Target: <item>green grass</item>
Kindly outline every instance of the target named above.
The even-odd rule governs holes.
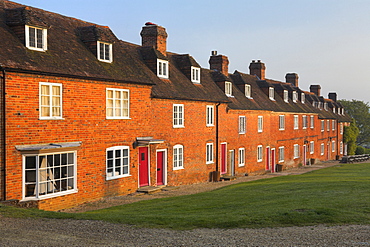
[[[324,224],[334,225],[343,224],[370,224],[370,163],[365,164],[351,164],[323,169],[300,175],[278,177],[231,185],[214,191],[185,196],[144,201],[100,210],[77,214],[72,214],[19,209],[8,207],[0,207],[0,214],[6,216],[66,218],[101,220],[117,223],[131,224],[142,227],[160,227],[176,229],[188,229],[201,227],[210,228],[237,228],[246,227],[251,228],[289,226],[298,226]]]

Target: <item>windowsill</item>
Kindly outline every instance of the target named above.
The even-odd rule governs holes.
[[[207,166],[209,164],[214,164],[214,161],[209,161],[211,162],[206,162]]]
[[[278,162],[280,163],[286,161],[284,160],[279,160]]]
[[[42,200],[56,197],[63,196],[76,193],[78,192],[78,189],[73,190],[67,191],[51,194],[43,196],[38,197],[40,198],[32,197],[27,197],[21,200],[22,202],[25,201],[38,201]]]
[[[247,99],[253,99],[253,97],[250,97],[246,96]]]
[[[279,129],[279,131],[282,131],[286,129],[284,129]]]
[[[32,47],[27,46],[28,49],[31,50],[36,51],[45,52],[48,51],[42,48],[38,48]]]
[[[264,160],[260,159],[262,160],[257,160],[257,162],[262,162]]]
[[[244,167],[246,165],[244,164],[239,164],[238,167]]]
[[[65,118],[61,117],[49,117],[51,118],[40,117],[39,120],[65,120]]]
[[[106,177],[107,182],[109,180],[113,180],[121,178],[129,177],[133,176],[130,174],[126,174],[128,175],[114,176],[110,177]]]
[[[239,132],[240,135],[242,135],[246,134],[246,132]]]
[[[173,128],[185,128],[185,126],[173,126]]]
[[[206,127],[214,127],[214,124],[210,125],[206,125]]]
[[[181,167],[179,168],[173,168],[173,171],[179,170],[183,170],[184,168],[185,167]]]
[[[111,63],[114,61],[112,60],[106,60],[100,59],[98,58],[99,61],[107,63]]]
[[[262,131],[258,130],[258,133],[262,133],[264,131],[260,130]]]
[[[166,76],[157,75],[158,78],[165,79],[170,79],[168,78],[170,77]]]
[[[132,118],[128,117],[106,117],[107,120],[129,120]]]

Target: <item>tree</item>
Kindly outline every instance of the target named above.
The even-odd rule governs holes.
[[[344,106],[345,110],[350,117],[356,120],[356,124],[359,130],[359,134],[356,141],[358,145],[363,145],[369,143],[370,143],[370,108],[369,103],[366,103],[362,101],[354,100],[351,101],[343,100],[338,101]]]
[[[344,129],[343,139],[346,144],[347,142],[347,151],[348,155],[353,155],[355,154],[357,145],[356,144],[356,139],[357,139],[359,134],[359,130],[357,126],[356,127],[356,123],[355,119],[352,119],[350,126],[345,126]]]

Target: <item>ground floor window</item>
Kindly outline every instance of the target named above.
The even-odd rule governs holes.
[[[107,164],[106,165],[106,169],[107,179],[113,179],[122,177],[130,175],[129,174],[129,147],[127,146],[114,146],[116,147],[111,147],[107,149],[106,156],[106,160]]]
[[[240,166],[244,166],[245,164],[245,149],[243,148],[239,148],[238,153],[238,165]]]
[[[56,196],[58,195],[76,191],[76,151],[67,152],[44,154],[23,155],[24,179],[24,198],[39,198]]]
[[[284,151],[285,153],[284,147],[279,147],[279,162],[284,162],[285,158],[284,155],[285,155]]]
[[[213,162],[213,143],[207,143],[206,146],[206,164],[214,163]]]
[[[182,169],[184,168],[183,161],[183,146],[181,145],[175,145],[173,148],[173,169],[175,170]]]
[[[262,156],[263,158],[262,154],[263,156],[262,149],[263,148],[262,145],[258,145],[260,146],[257,146],[257,162],[262,162]]]

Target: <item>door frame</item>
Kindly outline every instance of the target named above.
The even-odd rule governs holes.
[[[271,167],[271,171],[273,174],[276,170],[276,150],[275,148],[271,148],[271,163],[270,161]]]
[[[266,159],[265,170],[270,170],[271,168],[271,150],[270,146],[267,146],[266,149]]]
[[[157,161],[158,153],[160,152],[164,152],[163,165],[163,170],[164,168],[163,175],[163,185],[167,185],[167,149],[157,149],[156,152],[156,179],[157,177],[157,171],[158,165]]]
[[[235,151],[236,150],[232,149],[230,150],[229,151],[229,156],[230,170],[230,174],[231,176],[235,176]]]
[[[140,185],[140,148],[142,148],[146,147],[147,149],[147,159],[148,161],[147,160],[148,165],[147,163],[148,169],[147,167],[148,172],[147,177],[148,175],[148,185],[146,186],[150,186],[151,182],[150,177],[150,147],[148,146],[142,146],[138,148],[138,188],[143,187],[145,187]]]

